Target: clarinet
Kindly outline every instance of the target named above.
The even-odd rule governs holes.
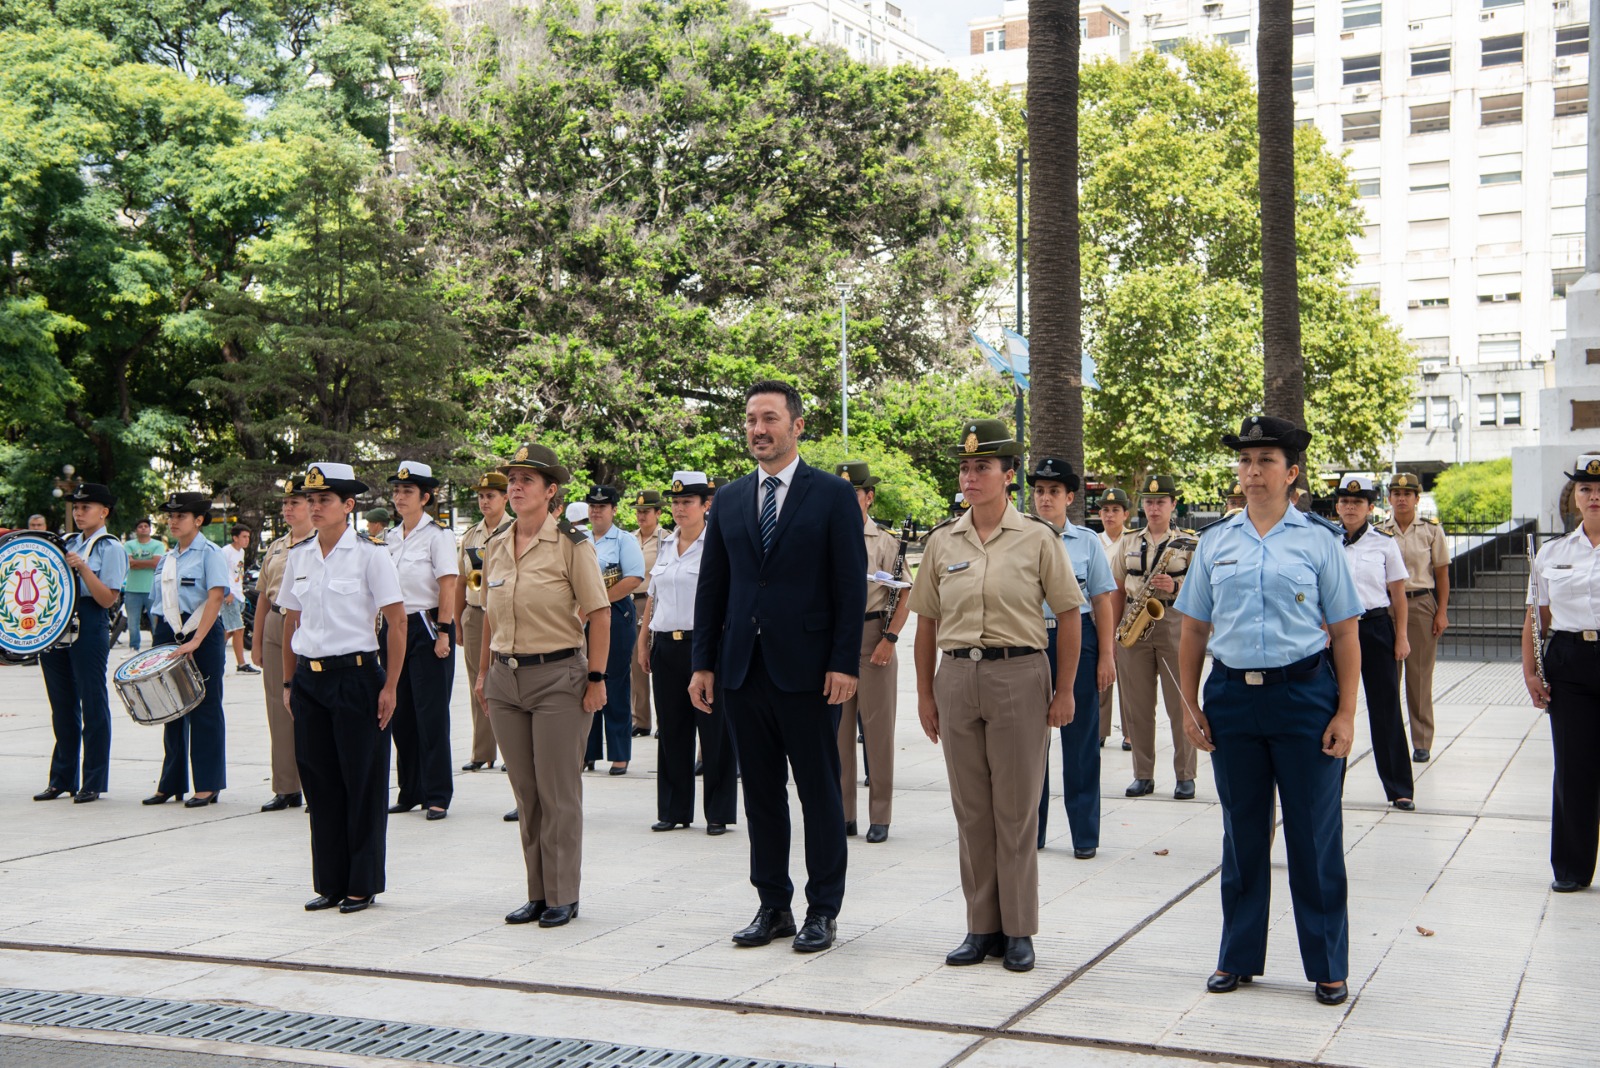
[[[1527,555],[1530,573],[1529,590],[1529,620],[1530,632],[1538,678],[1548,693],[1549,687],[1545,672],[1542,637],[1538,610],[1536,558],[1535,549],[1535,532],[1530,532],[1527,538]]]
[[[917,526],[912,518],[908,517],[902,523],[898,539],[898,548],[891,575],[897,582],[901,580],[904,572],[908,544],[917,537]],[[895,615],[902,590],[896,586],[890,590],[887,606],[882,622],[884,632]]]

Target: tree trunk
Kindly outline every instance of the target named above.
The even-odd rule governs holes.
[[[1029,160],[1027,261],[1029,289],[1031,379],[1032,457],[1056,455],[1083,472],[1082,352],[1078,188],[1079,2],[1072,0],[1060,3],[1035,3],[1029,10],[1028,105]],[[1084,519],[1082,492],[1068,513],[1076,522]]]

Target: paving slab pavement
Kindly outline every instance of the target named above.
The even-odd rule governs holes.
[[[191,998],[234,997],[268,1007],[620,1041],[820,1064],[1157,1064],[1214,1061],[1386,1066],[1398,1063],[1595,1065],[1590,1006],[1599,992],[1600,894],[1549,894],[1549,740],[1546,719],[1527,705],[1515,664],[1441,663],[1434,761],[1418,767],[1418,813],[1388,808],[1370,761],[1363,715],[1346,789],[1345,836],[1350,878],[1352,1000],[1336,1010],[1316,1005],[1299,966],[1280,843],[1267,976],[1232,996],[1206,995],[1221,922],[1216,878],[1222,828],[1209,769],[1201,767],[1196,801],[1172,801],[1170,741],[1158,756],[1155,796],[1124,798],[1131,763],[1113,739],[1102,752],[1103,844],[1093,861],[1074,861],[1059,801],[1040,863],[1042,924],[1034,973],[942,965],[965,927],[943,758],[918,729],[910,665],[903,667],[894,818],[887,844],[851,840],[851,870],[837,948],[809,957],[780,946],[740,951],[727,939],[754,911],[743,826],[718,839],[694,829],[653,834],[655,743],[638,738],[628,776],[585,775],[585,849],[581,917],[563,929],[507,927],[501,917],[521,902],[524,881],[505,777],[498,772],[458,773],[450,819],[428,824],[418,812],[389,819],[389,890],[372,910],[353,916],[307,913],[310,850],[302,813],[256,811],[270,794],[262,688],[256,677],[226,677],[230,785],[219,804],[199,810],[137,804],[154,787],[162,735],[115,714],[111,793],[90,806],[28,800],[43,784],[52,738],[38,669],[0,669],[0,986]],[[464,671],[456,693],[455,766],[468,760]]]

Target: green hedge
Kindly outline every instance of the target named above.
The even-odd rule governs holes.
[[[1432,490],[1442,524],[1494,524],[1512,519],[1512,466],[1509,458],[1484,462],[1460,464],[1446,470],[1440,474]]]

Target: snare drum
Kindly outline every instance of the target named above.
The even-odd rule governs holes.
[[[13,661],[24,661],[58,646],[69,644],[77,632],[76,608],[78,592],[77,578],[66,562],[65,542],[52,532],[16,531],[0,536],[0,656]]]
[[[121,663],[113,674],[113,682],[131,717],[140,724],[160,725],[188,714],[201,704],[205,696],[203,676],[190,655],[178,654],[178,645],[163,645],[135,654]]]

